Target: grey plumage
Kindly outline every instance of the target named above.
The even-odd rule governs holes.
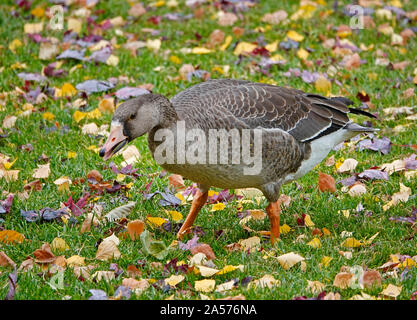
[[[148,131],[148,141],[153,156],[156,149],[162,142],[154,140],[157,129],[166,128],[176,132],[178,120],[183,120],[187,130],[198,128],[207,133],[209,129],[236,129],[240,132],[245,129],[262,129],[262,169],[259,174],[251,176],[243,175],[243,164],[189,164],[160,164],[166,169],[198,183],[202,189],[207,189],[211,186],[226,188],[237,188],[254,187],[263,191],[270,202],[277,201],[281,185],[298,178],[310,170],[326,156],[333,146],[361,132],[373,132],[373,129],[354,124],[348,117],[348,113],[370,114],[347,107],[352,101],[343,97],[328,98],[294,89],[241,80],[219,79],[201,83],[179,93],[169,101],[163,96],[150,94],[138,97],[122,104],[115,112],[113,119],[123,124],[125,134],[131,140]]]

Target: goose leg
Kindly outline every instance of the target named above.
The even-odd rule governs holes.
[[[208,197],[208,191],[206,191],[202,192],[201,190],[197,190],[196,194],[194,195],[190,211],[186,219],[181,228],[177,234],[177,239],[181,240],[184,234],[186,234],[192,226],[197,216],[197,215],[203,206],[206,202]]]
[[[268,206],[266,208],[267,213],[269,217],[271,226],[271,242],[274,243],[276,239],[280,239],[280,211],[281,213],[280,205],[280,201],[276,201],[274,202],[270,202]]]

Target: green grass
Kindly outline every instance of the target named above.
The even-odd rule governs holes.
[[[399,172],[391,175],[389,181],[366,182],[367,195],[354,198],[341,191],[340,183],[335,194],[322,193],[317,189],[318,171],[330,174],[339,180],[349,175],[336,173],[336,168],[321,164],[297,182],[285,186],[282,191],[293,199],[289,207],[283,209],[280,223],[289,225],[293,231],[282,236],[282,240],[273,245],[267,239],[261,240],[264,250],[248,254],[240,251],[228,252],[224,246],[252,236],[238,224],[236,200],[228,203],[223,211],[210,212],[210,205],[203,208],[195,223],[206,232],[198,242],[210,244],[217,257],[215,264],[220,268],[226,265],[244,265],[244,272],[237,271],[214,277],[217,285],[234,278],[244,279],[249,276],[258,279],[269,273],[281,282],[275,289],[248,289],[241,286],[226,294],[208,293],[213,298],[242,294],[248,299],[290,299],[296,296],[317,296],[307,289],[307,280],[318,280],[326,285],[326,292],[339,292],[344,300],[362,291],[377,297],[389,283],[403,287],[398,299],[408,299],[417,289],[417,268],[411,268],[404,280],[383,274],[382,288],[366,290],[336,288],[332,281],[342,266],[361,266],[374,269],[388,261],[391,254],[417,255],[417,242],[411,226],[390,221],[390,216],[407,216],[417,204],[416,197],[417,182],[415,178],[408,181]],[[299,9],[299,1],[263,1],[243,14],[244,21],[239,20],[233,25],[245,28],[245,33],[239,40],[250,42],[262,35],[267,43],[282,41],[289,30],[295,30],[306,37],[299,47],[314,49],[307,60],[322,59],[322,64],[308,69],[292,51],[277,50],[288,62],[271,68],[272,79],[252,70],[252,61],[258,61],[260,57],[244,58],[240,64],[234,64],[238,59],[233,53],[236,36],[227,50],[204,55],[182,54],[180,48],[203,46],[214,29],[220,29],[231,36],[233,27],[221,27],[213,17],[218,10],[211,4],[204,4],[204,18],[181,21],[162,20],[159,25],[152,24],[147,18],[171,12],[189,14],[194,11],[180,0],[177,8],[160,7],[151,9],[134,23],[128,23],[124,28],[111,28],[103,32],[103,38],[109,40],[114,37],[121,46],[127,39],[116,34],[115,29],[134,34],[141,40],[162,37],[166,39],[156,55],[144,47],[135,58],[124,48],[114,50],[120,61],[116,67],[85,62],[83,67],[69,73],[78,62],[67,60],[61,65],[69,74],[61,78],[48,78],[49,87],[60,87],[67,82],[75,85],[87,78],[104,80],[110,77],[126,76],[133,79],[132,86],[151,82],[154,91],[171,97],[176,93],[200,81],[194,78],[192,82],[175,79],[182,64],[188,63],[210,72],[213,79],[223,77],[211,69],[216,65],[230,65],[229,77],[273,82],[315,93],[314,84],[306,84],[299,78],[282,76],[290,67],[325,72],[330,65],[338,63],[341,59],[332,57],[330,50],[323,47],[318,35],[334,38],[337,32],[328,25],[349,24],[349,18],[341,13],[342,2],[338,13],[332,13],[324,20],[319,14],[331,9],[331,4],[319,6],[313,17],[271,27],[262,34],[254,29],[267,24],[260,21],[264,14],[283,8],[290,15]],[[20,170],[18,180],[11,182],[0,179],[1,201],[10,192],[16,194],[10,214],[1,216],[0,228],[21,232],[27,240],[20,244],[0,244],[0,251],[4,251],[18,266],[45,242],[51,243],[55,237],[63,237],[70,247],[64,256],[81,255],[96,270],[108,270],[110,263],[96,260],[97,242],[107,236],[112,223],[103,223],[85,234],[78,231],[85,216],[78,217],[79,224],[71,225],[60,222],[44,223],[27,223],[20,215],[20,210],[35,210],[47,207],[58,209],[69,198],[69,193],[60,193],[53,181],[64,175],[74,179],[85,178],[90,170],[97,169],[106,181],[117,178],[96,153],[87,149],[90,145],[101,146],[105,139],[81,134],[82,124],[92,121],[99,125],[110,123],[111,115],[105,114],[100,118],[76,123],[72,116],[75,110],[69,106],[77,97],[49,99],[35,107],[35,111],[27,117],[19,116],[14,129],[3,129],[9,136],[0,140],[0,152],[16,161],[11,168]],[[356,158],[359,162],[356,172],[411,155],[415,150],[400,145],[417,144],[416,123],[400,115],[394,120],[385,119],[382,109],[395,106],[416,106],[416,96],[404,100],[401,92],[415,86],[410,79],[416,66],[417,43],[412,38],[401,53],[398,46],[390,46],[390,37],[379,33],[375,28],[354,33],[347,38],[357,45],[375,45],[373,50],[360,52],[360,57],[368,62],[349,72],[342,67],[335,77],[343,86],[332,83],[332,95],[345,95],[359,104],[357,93],[365,90],[381,117],[380,121],[373,121],[381,130],[378,135],[389,137],[394,144],[388,155],[366,150],[359,152],[346,148],[330,153],[337,159]],[[37,266],[31,271],[19,273],[15,299],[61,299],[66,296],[76,299],[88,299],[90,289],[103,289],[110,297],[126,276],[127,266],[146,259],[141,278],[159,280],[168,277],[150,265],[158,259],[144,253],[140,241],[125,240],[119,246],[122,257],[115,262],[125,273],[110,282],[80,281],[67,266],[64,275],[64,289],[54,290],[49,285],[51,273]],[[17,6],[10,0],[0,4],[0,92],[10,92],[25,84],[17,75],[20,71],[41,73],[42,67],[53,61],[38,60],[39,47],[22,32],[25,23],[42,21]],[[159,197],[145,201],[142,192],[151,179],[150,174],[163,171],[154,162],[147,146],[146,136],[132,142],[141,152],[142,158],[135,166],[141,175],[129,190],[130,200],[138,202],[128,219],[145,219],[147,215],[164,218],[163,208],[158,205]],[[200,294],[194,290],[194,282],[203,278],[188,272],[184,281],[168,292],[151,287],[140,295],[132,294],[132,299],[164,299],[174,294],[176,299],[200,299]],[[51,175],[43,181],[43,190],[30,192],[28,200],[20,200],[17,195],[26,183],[33,181],[32,174],[42,153],[50,158]],[[129,6],[128,1],[100,1],[93,11],[99,10],[97,21],[121,15],[127,21]],[[321,237],[321,247],[316,249],[305,244],[315,237],[309,228],[297,227],[296,217],[304,213],[310,215],[316,227],[329,229],[332,237]],[[340,255],[343,231],[353,232],[353,237],[362,240],[379,233],[372,244],[353,249],[353,258],[349,260]],[[307,269],[303,272],[298,265],[285,271],[275,258],[264,259],[265,250],[274,256],[293,251],[306,258]],[[381,208],[398,189],[400,181],[412,189],[412,195],[408,201],[385,211]],[[404,70],[392,70],[375,64],[377,48],[384,51],[392,63],[407,60],[411,62]],[[21,96],[8,98],[0,115],[0,120],[9,115],[18,115],[25,102]],[[122,204],[118,194],[106,194],[96,201],[103,204],[105,213]],[[10,268],[0,267],[0,298],[7,294]],[[175,238],[175,233],[151,228],[155,238],[169,245]],[[371,217],[360,213],[346,218],[337,210],[354,209],[360,203],[372,213]],[[150,192],[161,191],[169,184],[166,176],[154,178]],[[73,199],[77,199],[89,188],[86,182],[69,187]],[[187,261],[191,254],[177,249],[170,252],[162,264],[174,258]],[[94,110],[102,97],[102,93],[88,96],[88,110]],[[69,127],[68,133],[46,132],[45,128],[55,124]],[[13,39],[19,39],[24,44],[14,53],[7,48]],[[63,31],[44,31],[42,35],[62,39]],[[249,225],[257,230],[269,230],[269,221]],[[244,209],[262,209],[268,204],[264,202],[244,205]],[[406,131],[396,134],[391,129],[400,124],[410,124]],[[143,27],[160,30],[160,35],[153,37],[142,31]],[[328,267],[320,268],[319,264],[325,255],[333,258]],[[48,110],[56,116],[53,122],[43,119],[42,114]],[[50,5],[48,1],[33,1],[32,9],[39,5],[45,8]],[[10,67],[17,62],[28,65],[25,70],[17,70]],[[33,145],[32,152],[23,151],[18,147],[29,143]],[[183,61],[178,65],[167,59],[174,54]],[[402,9],[412,11],[417,9],[409,0]],[[67,151],[76,151],[77,158],[67,159]],[[186,216],[189,204],[176,209]],[[397,34],[405,28],[390,22]],[[294,242],[300,234],[306,236],[304,243]],[[120,154],[112,160],[119,166],[123,159]],[[73,5],[69,7],[68,16],[80,7]],[[224,229],[224,235],[217,239],[215,233]],[[368,77],[369,72],[377,75],[374,81]],[[18,17],[11,17],[11,11],[18,12]],[[87,35],[86,22],[81,33]],[[385,22],[375,18],[377,26]],[[128,176],[123,183],[132,182]],[[203,37],[198,41],[195,32]],[[162,67],[162,71],[153,71],[157,67]],[[408,26],[417,26],[415,21]]]

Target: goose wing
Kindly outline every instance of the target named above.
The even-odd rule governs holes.
[[[250,81],[227,79],[206,81],[179,93],[171,100],[182,113],[193,111],[212,116],[223,124],[229,122],[232,128],[233,123],[242,122],[251,129],[259,127],[272,130],[277,129],[285,131],[301,142],[308,142],[343,128],[359,131],[367,131],[366,128],[356,125],[352,127],[352,121],[348,118],[348,113],[360,113],[373,116],[365,112],[347,107],[353,103],[348,99],[339,97],[335,98],[328,98],[314,94],[309,94],[299,90],[260,83],[254,83]]]

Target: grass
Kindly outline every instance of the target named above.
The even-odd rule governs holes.
[[[238,224],[238,201],[227,202],[225,210],[210,212],[210,206],[204,206],[195,223],[206,233],[198,242],[210,244],[217,257],[215,264],[220,268],[226,265],[244,265],[244,272],[237,271],[214,277],[217,285],[236,277],[240,280],[250,276],[257,280],[267,273],[280,280],[280,285],[272,289],[238,287],[227,293],[209,293],[213,299],[241,294],[248,299],[290,299],[296,296],[316,297],[307,287],[309,279],[324,282],[326,292],[339,292],[344,300],[362,292],[378,297],[382,289],[339,289],[333,285],[333,279],[343,266],[360,266],[375,269],[389,260],[391,254],[417,255],[417,242],[411,226],[388,220],[392,216],[408,216],[416,204],[417,179],[406,180],[400,173],[391,175],[389,181],[366,182],[367,194],[361,197],[352,197],[341,191],[341,184],[334,194],[322,193],[317,189],[318,171],[330,174],[338,180],[349,175],[336,173],[335,166],[327,167],[322,163],[296,183],[284,186],[282,192],[293,199],[289,207],[282,210],[281,223],[291,226],[292,231],[282,236],[282,240],[273,245],[265,238],[262,242],[263,250],[250,253],[239,251],[229,253],[224,246],[252,236]],[[123,28],[111,28],[103,32],[104,39],[115,39],[119,45],[127,41],[115,29],[134,34],[141,40],[163,37],[161,48],[156,54],[144,47],[134,58],[122,47],[113,52],[121,60],[116,67],[104,64],[82,63],[82,67],[73,69],[79,62],[67,60],[62,66],[69,74],[61,78],[48,78],[49,87],[61,87],[66,81],[74,85],[88,78],[104,80],[110,77],[126,76],[133,79],[132,85],[152,83],[155,92],[170,96],[202,80],[194,78],[192,82],[175,79],[182,64],[188,63],[210,72],[212,78],[226,77],[213,70],[214,65],[230,65],[228,77],[258,81],[273,81],[279,85],[315,92],[314,84],[305,83],[299,78],[282,75],[291,67],[326,73],[328,66],[337,64],[338,59],[322,46],[319,35],[334,39],[336,31],[329,27],[349,23],[349,17],[341,13],[342,1],[339,10],[323,19],[319,16],[331,9],[331,3],[318,7],[312,18],[269,27],[261,19],[265,13],[284,8],[290,15],[299,9],[299,1],[263,1],[243,14],[243,20],[234,24],[246,30],[240,41],[255,41],[262,35],[266,42],[282,41],[289,30],[295,30],[306,37],[299,47],[314,49],[308,58],[311,62],[321,58],[322,64],[308,69],[292,51],[277,50],[288,61],[283,66],[272,66],[269,77],[253,70],[252,61],[259,61],[260,57],[245,57],[239,64],[233,52],[236,36],[228,49],[205,55],[183,54],[180,48],[203,46],[214,29],[220,28],[228,35],[232,35],[232,26],[221,27],[213,17],[218,10],[211,4],[204,4],[204,17],[182,21],[170,21],[163,19],[158,26],[149,21],[150,17],[176,12],[186,15],[194,12],[181,1],[177,8],[169,8],[165,5],[151,9],[136,21],[128,20],[128,1],[100,1],[94,9],[98,21],[119,16],[130,22]],[[77,217],[78,223],[28,223],[20,215],[20,210],[36,210],[48,207],[56,209],[70,197],[68,192],[60,193],[53,181],[65,175],[73,179],[85,178],[90,170],[97,169],[107,181],[117,177],[89,146],[101,146],[105,137],[80,134],[82,125],[89,121],[75,122],[73,118],[74,109],[69,106],[77,97],[46,100],[35,107],[35,111],[27,117],[19,116],[14,128],[2,130],[9,135],[0,139],[0,152],[16,161],[11,168],[20,170],[18,180],[10,182],[0,178],[1,199],[5,199],[7,193],[21,193],[25,184],[34,180],[32,175],[42,153],[50,158],[51,175],[44,180],[42,191],[30,191],[28,199],[20,200],[16,195],[10,214],[1,216],[0,228],[19,231],[28,240],[20,244],[0,243],[0,247],[18,266],[45,242],[51,243],[55,237],[64,238],[69,247],[64,256],[80,255],[97,270],[108,270],[111,262],[96,261],[97,242],[107,236],[112,223],[104,223],[86,233],[78,232],[85,216]],[[415,86],[410,80],[416,67],[417,43],[412,39],[404,46],[390,46],[390,37],[380,33],[374,28],[353,33],[348,39],[357,45],[375,46],[372,50],[359,52],[367,62],[359,68],[349,71],[341,68],[335,77],[342,85],[332,84],[331,94],[345,96],[360,104],[356,94],[362,90],[369,95],[377,113],[383,117],[373,124],[381,129],[379,136],[388,136],[394,145],[388,155],[366,150],[360,152],[346,148],[330,153],[336,158],[356,158],[359,162],[356,172],[411,155],[414,149],[402,146],[417,143],[416,123],[400,115],[393,120],[384,118],[382,109],[395,106],[416,106],[416,96],[404,99],[401,92]],[[147,261],[141,269],[142,278],[160,280],[168,276],[152,265],[157,259],[144,253],[140,241],[124,240],[118,245],[122,256],[115,262],[125,272],[114,280],[96,282],[77,278],[71,268],[65,268],[63,289],[55,290],[48,284],[52,274],[39,266],[28,272],[19,272],[15,299],[86,299],[91,296],[89,289],[102,289],[111,297],[126,276],[126,268],[140,260]],[[43,21],[47,23],[47,18],[35,18],[11,1],[4,1],[0,6],[0,92],[10,92],[25,85],[16,75],[20,72],[40,72],[50,61],[38,60],[39,44],[34,43],[23,32],[24,23]],[[141,175],[129,191],[129,200],[138,202],[128,219],[145,219],[147,215],[164,218],[163,208],[158,204],[159,197],[145,200],[142,192],[151,179],[151,175],[163,171],[155,164],[147,147],[146,136],[132,142],[139,150],[143,158],[135,165]],[[167,292],[152,286],[141,294],[132,293],[131,299],[164,299],[173,295],[177,299],[200,299],[199,293],[194,290],[194,281],[202,279],[201,275],[187,273],[185,281]],[[404,279],[383,274],[382,288],[392,284],[403,287],[398,299],[409,299],[417,289],[416,267],[410,269]],[[316,249],[305,244],[315,237],[311,229],[297,226],[296,217],[304,213],[310,215],[316,228],[328,228],[333,236],[321,238],[321,247]],[[349,260],[340,255],[343,231],[353,232],[355,238],[361,240],[379,233],[372,244],[353,249],[353,257]],[[299,265],[287,270],[282,269],[275,257],[288,252],[296,252],[306,259],[307,268],[303,272]],[[410,187],[414,196],[385,212],[382,207],[398,189],[400,182]],[[18,115],[26,101],[20,96],[8,98],[0,112],[0,120],[9,115]],[[376,49],[383,50],[391,62],[412,61],[403,71],[375,65]],[[105,213],[122,204],[123,197],[107,194],[95,200],[103,205]],[[175,238],[175,233],[151,228],[155,238],[169,245]],[[337,211],[355,208],[360,203],[373,214],[369,216],[360,213],[346,218]],[[161,191],[168,186],[168,176],[156,175],[149,192]],[[0,266],[0,298],[8,292],[8,268]],[[89,188],[86,182],[70,186],[71,196],[76,200]],[[174,258],[187,261],[191,253],[177,249],[170,252],[162,264]],[[103,94],[93,94],[88,97],[88,111],[97,107]],[[269,224],[267,220],[249,225],[256,230],[269,230]],[[264,201],[244,205],[244,209],[262,209],[268,204]],[[46,131],[56,123],[69,128],[66,133]],[[8,49],[9,43],[17,38],[24,44],[14,52]],[[42,35],[63,39],[63,31],[43,31]],[[93,120],[99,126],[110,122],[111,114]],[[143,27],[160,30],[160,35],[153,37],[142,31]],[[333,257],[329,265],[322,269],[319,265],[324,256]],[[394,133],[393,128],[400,124],[410,124],[404,132]],[[50,6],[48,1],[33,1],[32,8]],[[188,204],[175,209],[185,216],[190,208]],[[417,10],[410,0],[402,9],[408,11]],[[51,122],[41,116],[47,111],[56,116]],[[178,65],[167,59],[174,54],[183,62]],[[397,34],[405,27],[389,21]],[[19,147],[31,143],[34,149],[28,153]],[[27,66],[23,71],[12,67],[17,62]],[[67,15],[71,15],[80,6],[71,5]],[[69,150],[77,153],[76,158],[68,159]],[[119,166],[123,158],[117,155],[113,160]],[[266,28],[264,34],[254,30],[259,26]],[[301,235],[305,235],[305,242],[294,241]],[[219,230],[225,231],[220,238],[215,237]],[[82,34],[88,34],[84,22]],[[265,251],[274,257],[265,259]],[[122,183],[133,182],[128,176]],[[378,26],[385,21],[374,19]],[[375,77],[370,80],[369,73],[376,73]],[[17,12],[19,16],[13,17],[10,12]]]

